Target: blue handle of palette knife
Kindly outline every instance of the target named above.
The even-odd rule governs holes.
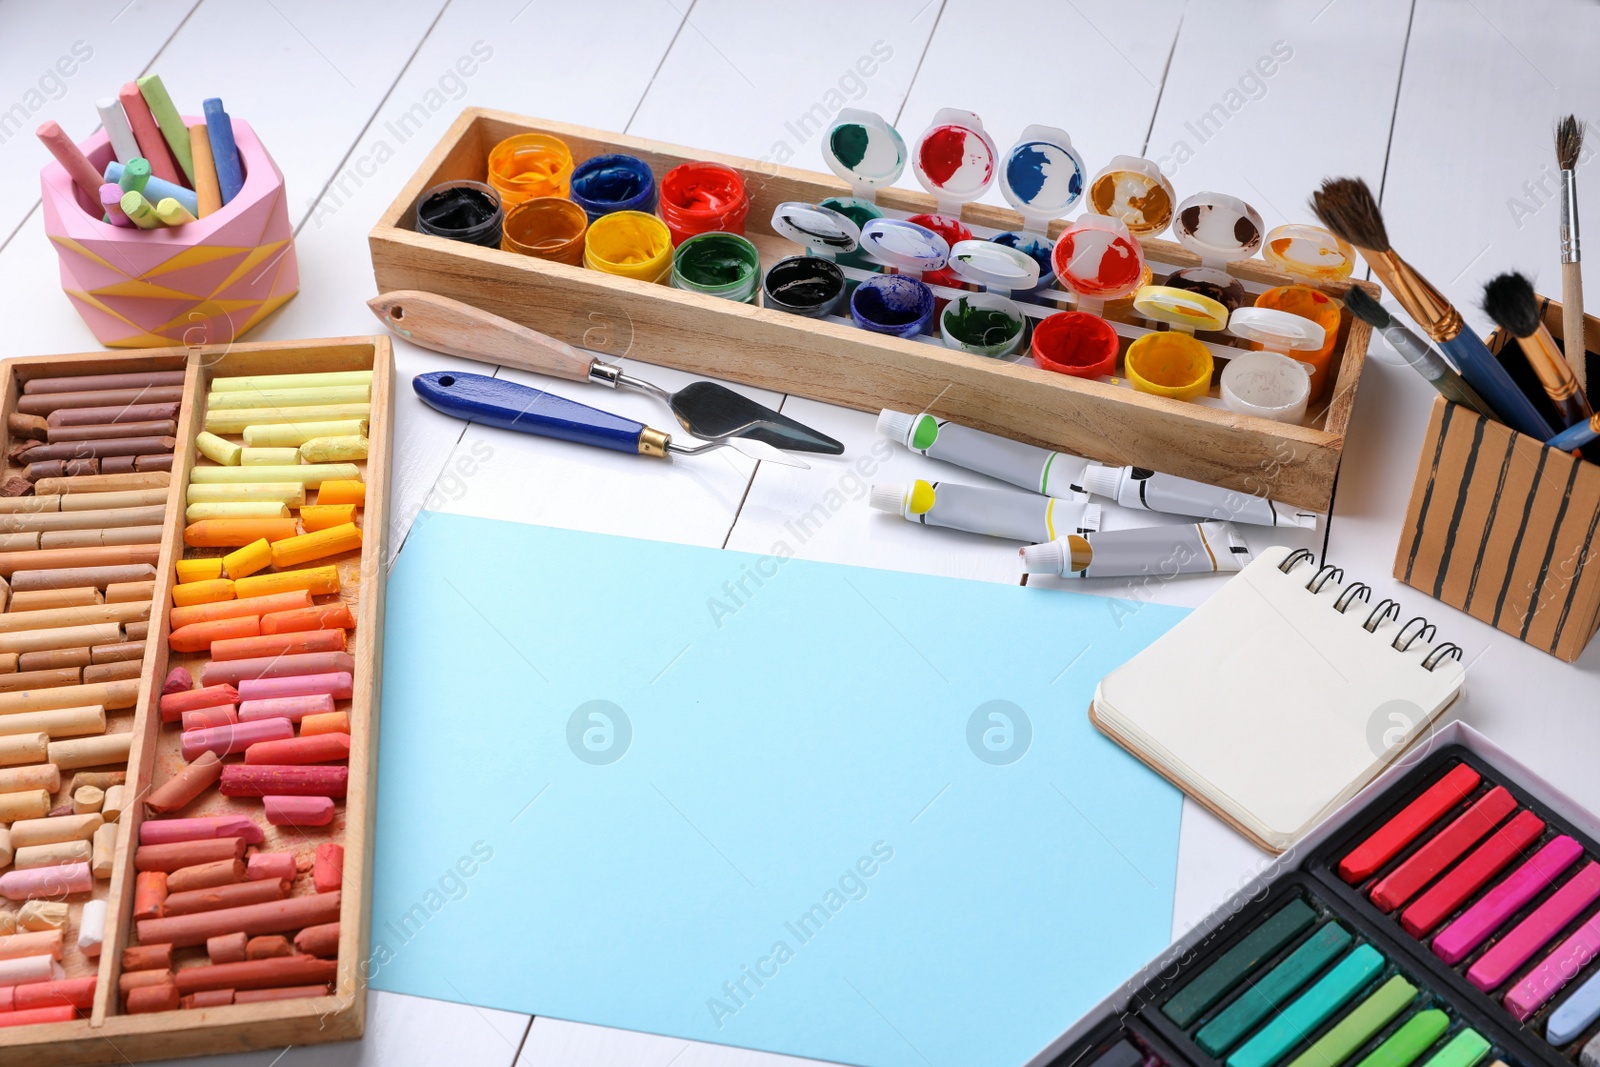
[[[412,387],[422,401],[445,414],[489,426],[635,454],[652,450],[641,449],[641,437],[648,429],[646,425],[540,390],[485,375],[453,372],[434,372],[415,376]]]

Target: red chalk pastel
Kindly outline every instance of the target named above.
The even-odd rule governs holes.
[[[297,874],[297,867],[294,855],[289,852],[258,852],[250,857],[247,864],[247,876],[250,880],[279,879],[293,880]]]
[[[1478,786],[1482,776],[1464,764],[1459,764],[1344,857],[1337,867],[1341,878],[1351,885],[1364,881],[1467,796]]]
[[[345,797],[347,789],[349,770],[346,766],[302,765],[234,765],[225,766],[220,783],[220,792],[226,796],[271,797],[303,796],[308,797]]]
[[[1538,839],[1546,824],[1530,811],[1524,810],[1510,820],[1402,912],[1401,925],[1413,937],[1423,937],[1449,916],[1474,893]]]
[[[285,795],[281,796],[264,796],[263,801],[268,822],[276,826],[293,826],[316,827],[325,826],[331,823],[335,812],[334,801],[324,796]]]
[[[317,845],[313,870],[313,884],[318,893],[333,891],[340,888],[342,883],[344,852],[343,846],[336,843],[326,843]]]
[[[181,717],[182,729],[186,732],[198,731],[215,727],[236,724],[240,720],[232,704],[205,708],[183,712]]]
[[[1369,897],[1383,912],[1391,912],[1402,905],[1453,863],[1517,808],[1517,802],[1504,787],[1497,786],[1373,886]]]
[[[168,694],[161,697],[160,706],[163,723],[179,722],[182,712],[207,707],[238,704],[240,700],[240,692],[233,685],[219,685]]]
[[[305,765],[349,760],[350,736],[346,733],[327,733],[281,740],[266,740],[250,745],[245,752],[245,763],[252,764]]]

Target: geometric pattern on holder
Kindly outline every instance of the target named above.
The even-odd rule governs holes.
[[[45,229],[58,251],[62,287],[98,340],[109,347],[159,347],[194,344],[224,344],[236,340],[298,291],[298,269],[283,177],[247,123],[237,118],[231,120],[246,179],[237,197],[215,213],[179,227],[144,231],[102,223],[99,207],[91,210],[64,168],[54,160],[41,171]],[[101,172],[114,155],[103,129],[81,147],[91,163]]]

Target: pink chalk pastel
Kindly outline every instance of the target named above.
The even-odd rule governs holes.
[[[1506,994],[1502,1003],[1520,1021],[1525,1021],[1600,953],[1600,914],[1596,914]]]
[[[240,721],[251,721],[270,718],[286,718],[296,723],[307,715],[331,713],[334,709],[334,698],[326,692],[306,695],[246,701],[240,705],[238,715]]]
[[[240,719],[233,705],[219,705],[211,707],[186,711],[181,714],[181,723],[183,731],[188,732],[237,723]]]
[[[1441,932],[1432,942],[1432,951],[1447,964],[1457,964],[1550,884],[1583,854],[1581,845],[1569,836],[1563,835],[1554,838]]]
[[[1520,967],[1600,896],[1600,863],[1589,862],[1544,902],[1473,964],[1466,976],[1479,988],[1487,992],[1501,986]]]
[[[276,826],[321,827],[331,823],[335,810],[334,800],[326,797],[302,796],[265,796],[263,800],[268,822]]]
[[[247,877],[251,880],[285,879],[293,880],[298,873],[294,856],[291,852],[259,852],[249,857],[247,864]],[[293,798],[297,799],[317,799],[315,798]]]
[[[179,175],[177,166],[156,121],[136,83],[130,82],[120,88],[118,97],[141,154],[150,163],[152,176],[180,185],[187,185]]]
[[[181,737],[181,752],[185,761],[192,761],[206,751],[212,751],[220,758],[241,752],[257,741],[282,740],[294,737],[294,725],[284,717],[244,723],[222,725],[199,730],[185,731]]]
[[[93,888],[94,881],[88,862],[10,871],[0,876],[0,896],[13,900],[47,899],[88,892]]]
[[[240,836],[249,844],[263,844],[265,831],[254,819],[244,816],[211,816],[143,821],[140,826],[140,844],[168,844],[194,840],[205,840]]]
[[[206,686],[228,684],[238,686],[243,680],[347,672],[354,672],[354,656],[347,652],[315,652],[234,660],[210,661],[203,669],[201,683]]]
[[[124,227],[131,227],[135,226],[123,210],[120,203],[122,191],[119,185],[115,183],[104,183],[100,186],[99,195],[99,200],[107,217],[113,225]]]
[[[285,677],[243,679],[237,686],[242,699],[248,701],[323,694],[331,696],[335,700],[350,699],[353,689],[353,675],[347,671],[325,674],[313,674]]]
[[[36,135],[70,176],[72,181],[91,203],[98,204],[100,200],[100,188],[104,181],[101,175],[84,153],[54,120],[48,120],[37,128]]]
[[[80,151],[99,172],[89,193],[80,191],[65,166],[55,161],[41,169],[45,229],[58,254],[62,287],[100,343],[114,347],[153,347],[232,343],[292,297],[298,289],[298,267],[283,176],[247,123],[236,118],[232,123],[245,174],[241,191],[222,209],[183,226],[144,231],[103,223],[99,195],[105,167],[115,156],[104,129],[83,143]]]

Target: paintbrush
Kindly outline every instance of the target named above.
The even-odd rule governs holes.
[[[1467,328],[1459,311],[1430,283],[1392,249],[1378,204],[1364,181],[1358,178],[1326,179],[1311,199],[1311,209],[1331,231],[1359,249],[1371,267],[1404,309],[1454,361],[1465,379],[1511,428],[1545,441],[1554,433],[1532,402],[1518,389],[1508,373],[1497,362],[1480,337]]]
[[[1379,302],[1358,286],[1352,286],[1344,297],[1346,307],[1355,315],[1381,334],[1402,358],[1446,398],[1463,405],[1492,420],[1499,421],[1497,414],[1448,363],[1421,338],[1393,317]]]
[[[1515,337],[1530,367],[1553,404],[1561,425],[1565,427],[1589,419],[1593,411],[1549,330],[1542,324],[1538,298],[1529,279],[1518,272],[1506,272],[1490,280],[1484,287],[1483,310],[1502,328]]]
[[[1581,266],[1580,232],[1575,172],[1582,146],[1584,129],[1574,115],[1568,115],[1556,124],[1555,143],[1561,178],[1561,209],[1560,224],[1563,326],[1565,357],[1577,382],[1580,395],[1587,395],[1587,360]]]

